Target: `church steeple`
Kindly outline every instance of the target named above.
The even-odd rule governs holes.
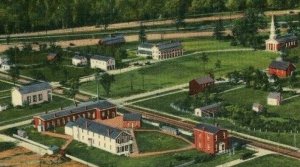
[[[270,39],[276,39],[277,36],[276,31],[275,23],[274,19],[274,15],[272,15],[272,18],[270,32]]]

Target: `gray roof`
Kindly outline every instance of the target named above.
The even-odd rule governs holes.
[[[276,99],[280,97],[281,97],[281,93],[275,92],[271,92],[270,94],[269,92],[268,98],[271,98]]]
[[[194,128],[201,130],[203,130],[214,134],[220,131],[221,130],[223,130],[218,127],[206,124],[199,124]]]
[[[269,66],[269,68],[273,68],[283,70],[287,70],[291,64],[292,65],[295,67],[294,65],[288,62],[282,61],[272,61],[272,62]]]
[[[207,77],[204,77],[196,79],[194,80],[199,84],[204,84],[214,82],[214,79],[209,76],[205,76]]]
[[[114,59],[114,58],[107,56],[94,55],[94,56],[90,58],[93,59],[104,61],[109,61],[110,59]]]
[[[221,102],[217,103],[216,103],[202,107],[199,108],[203,111],[212,109],[217,108],[221,106]]]
[[[143,43],[141,44],[137,47],[144,48],[151,49],[154,45],[155,44],[149,43]]]
[[[26,94],[34,92],[38,92],[39,91],[51,89],[51,88],[50,84],[46,82],[41,82],[43,83],[39,83],[25,86],[20,87],[19,90],[22,94]]]
[[[124,43],[125,41],[125,39],[123,35],[118,35],[116,36],[111,36],[101,39],[101,41],[103,44],[110,45],[121,43]]]
[[[89,102],[80,104],[77,106],[72,106],[65,109],[56,111],[57,112],[53,112],[46,114],[38,116],[45,121],[54,119],[60,117],[71,115],[75,113],[79,113],[90,110],[98,108],[99,109],[108,109],[114,107],[115,107],[115,105],[107,101],[98,101],[94,102]]]
[[[72,58],[80,60],[86,59],[86,57],[78,55],[76,55]]]
[[[108,126],[97,122],[92,121],[88,119],[82,118],[80,117],[75,121],[73,126],[77,126],[83,129],[87,129],[87,130],[95,133],[100,134],[107,137],[114,139],[118,137],[123,131],[119,129]]]
[[[160,49],[158,50],[162,50],[160,51],[166,50],[180,48],[182,48],[182,46],[181,42],[177,41],[168,41],[170,42],[166,42],[158,43],[156,46]]]
[[[293,34],[286,34],[288,35],[278,36],[277,37],[275,40],[282,43],[284,42],[291,41],[297,41],[298,40],[297,36],[296,36]]]
[[[142,117],[142,115],[137,113],[125,113],[123,116],[123,120],[126,121],[140,121]]]

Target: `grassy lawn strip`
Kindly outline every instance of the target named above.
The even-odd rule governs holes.
[[[154,65],[144,68],[117,75],[115,75],[115,83],[112,84],[111,91],[111,97],[121,97],[144,92],[181,84],[186,83],[195,78],[207,75],[204,71],[203,64],[200,59],[201,54],[179,58],[154,64]],[[252,67],[263,69],[267,67],[271,60],[277,56],[275,54],[261,51],[245,51],[243,52],[234,52],[216,53],[212,53],[208,54],[209,62],[205,66],[206,70],[211,69],[214,73],[216,77],[225,75],[228,72],[235,70],[243,69],[249,66],[254,66]],[[81,90],[87,91],[92,93],[96,93],[96,82],[88,82],[81,85]],[[218,59],[221,60],[221,64],[222,64],[220,69],[215,69],[215,63]],[[100,95],[105,97],[105,93],[102,87],[100,87]],[[131,90],[131,79],[128,78],[132,78],[133,88]],[[143,88],[143,76],[144,78],[144,91]],[[256,61],[259,59],[261,61]]]
[[[135,132],[135,134],[137,142],[139,149],[140,152],[152,152],[170,150],[182,148],[189,145],[189,144],[182,140],[172,136],[158,132],[154,131],[137,131],[139,132]]]
[[[191,150],[177,153],[173,153],[155,156],[144,157],[138,158],[133,158],[121,156],[117,156],[96,148],[91,147],[87,147],[87,145],[76,141],[73,141],[67,149],[67,154],[71,154],[71,155],[100,166],[128,167],[159,167],[157,166],[166,167],[171,165],[169,164],[175,165],[179,165],[188,162],[193,161],[195,157],[201,156],[205,156],[205,154],[195,150]],[[226,154],[217,156],[208,162],[196,164],[195,167],[201,165],[209,167],[213,167],[239,158],[242,153],[249,151],[250,150],[243,150],[237,151],[235,155],[230,155]]]
[[[7,121],[11,119],[15,119],[21,117],[25,117],[28,115],[52,110],[57,109],[61,107],[65,107],[71,105],[73,102],[64,98],[53,96],[53,101],[44,103],[42,104],[25,107],[19,108],[11,108],[5,111],[0,113],[0,122],[3,121]]]
[[[13,86],[13,85],[5,82],[1,82],[0,80],[0,91],[5,90],[11,89]],[[2,91],[1,94],[3,93]]]
[[[277,167],[291,167],[300,166],[300,161],[292,158],[284,157],[286,156],[276,155],[267,155],[265,156],[259,157],[253,160],[248,161],[237,165],[234,167],[254,167],[252,166],[259,167],[264,167],[268,166]]]

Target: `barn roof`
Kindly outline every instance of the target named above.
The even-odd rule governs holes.
[[[208,76],[204,77],[196,79],[194,80],[199,84],[204,84],[214,82],[214,79],[212,77]]]
[[[221,130],[219,127],[214,126],[206,124],[199,124],[194,128],[201,130],[205,130],[203,131],[209,132],[214,134]]]
[[[38,92],[39,91],[51,89],[51,88],[50,84],[46,82],[41,82],[43,83],[39,83],[25,86],[20,87],[19,90],[21,94],[26,94],[34,92]]]
[[[75,113],[79,113],[90,110],[98,108],[99,109],[108,109],[114,107],[115,107],[115,105],[107,101],[97,101],[95,102],[89,102],[80,104],[77,106],[72,106],[62,110],[60,110],[46,114],[39,116],[41,118],[46,121],[61,117],[70,115]]]
[[[123,131],[119,129],[115,128],[102,124],[101,123],[92,121],[88,119],[83,118],[79,117],[74,123],[73,126],[77,126],[83,129],[87,129],[87,130],[95,133],[100,134],[107,137],[114,139],[118,137]]]
[[[123,116],[123,120],[126,121],[140,121],[142,117],[142,115],[137,113],[125,113]]]
[[[282,61],[272,61],[270,65],[269,64],[269,68],[271,68],[283,70],[287,70],[291,64],[292,65],[294,66],[294,65],[288,62]]]

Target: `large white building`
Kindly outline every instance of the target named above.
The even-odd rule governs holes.
[[[72,64],[76,66],[83,65],[87,65],[88,61],[87,63],[87,58],[83,56],[77,55],[75,55],[72,59]]]
[[[181,42],[177,41],[167,41],[169,42],[164,42],[156,44],[141,44],[138,48],[137,54],[140,56],[150,56],[154,59],[156,60],[160,60],[172,58],[180,56],[184,55],[183,54],[183,48]]]
[[[70,122],[66,124],[65,129],[65,134],[72,136],[75,140],[79,141],[88,145],[88,146],[92,146],[117,155],[128,155],[132,152],[132,148],[133,138],[128,132],[115,128],[96,122],[83,118],[79,118],[74,122]]]
[[[104,70],[104,71],[113,70],[115,69],[115,59],[111,57],[96,55],[90,58],[90,64],[91,68],[98,68]]]
[[[26,86],[18,87],[13,88],[11,94],[12,98],[12,102],[13,106],[22,106],[25,104],[31,105],[35,104],[39,104],[47,101],[51,101],[52,99],[52,89],[48,82],[41,82],[43,83],[34,84]]]
[[[298,46],[298,37],[293,34],[289,34],[282,36],[276,34],[276,29],[275,25],[274,16],[272,16],[272,18],[270,30],[270,34],[269,39],[265,41],[266,49],[267,51],[276,52],[283,50],[285,48],[293,48]]]

